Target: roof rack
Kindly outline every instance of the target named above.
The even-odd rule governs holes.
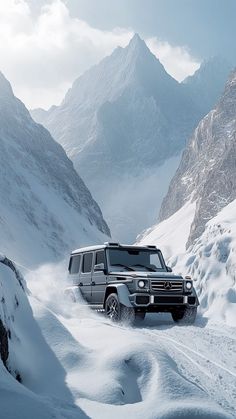
[[[146,246],[147,248],[156,249],[156,246],[154,245],[148,245]]]
[[[117,242],[104,242],[104,245],[115,246],[119,246],[121,245]]]

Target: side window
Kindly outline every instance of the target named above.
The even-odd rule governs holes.
[[[83,261],[82,268],[82,272],[85,273],[91,272],[92,267],[93,253],[87,253],[83,255]]]
[[[96,251],[95,265],[102,263],[106,264],[105,263],[105,255],[104,251],[98,251],[97,253]]]
[[[77,256],[72,256],[70,260],[69,269],[69,273],[72,274],[77,274],[79,271],[80,265],[81,255],[75,255]]]

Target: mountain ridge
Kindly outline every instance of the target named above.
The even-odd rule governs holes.
[[[73,164],[68,158],[60,145],[54,141],[50,134],[42,125],[35,123],[23,103],[15,97],[8,81],[1,75],[0,85],[0,171],[1,175],[0,190],[2,198],[0,205],[0,218],[1,232],[0,243],[1,251],[8,254],[15,259],[30,265],[62,256],[74,246],[92,241],[92,237],[96,240],[101,240],[109,235],[109,230],[104,220],[100,209],[82,180],[74,169]],[[73,222],[78,224],[78,233],[72,229]],[[34,247],[39,251],[33,252]]]

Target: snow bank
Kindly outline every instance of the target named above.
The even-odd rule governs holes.
[[[172,257],[172,265],[179,271],[184,271],[192,275],[196,282],[196,287],[201,303],[200,309],[203,314],[214,321],[222,321],[234,327],[236,323],[236,200],[224,208],[217,216],[207,223],[205,231],[190,250],[183,256],[178,257],[175,261]]]
[[[200,300],[200,312],[210,319],[226,323],[231,326],[235,326],[236,320],[236,200],[224,208],[217,216],[207,223],[204,233],[186,253],[185,247],[188,237],[195,210],[195,203],[187,203],[176,213],[166,220],[146,231],[143,236],[138,237],[138,241],[143,244],[155,244],[162,249],[169,265],[172,266],[176,273],[189,274],[196,280],[195,286]]]
[[[32,417],[43,419],[47,419],[64,417],[63,412],[64,409],[71,411],[70,418],[85,417],[79,408],[74,406],[74,402],[70,390],[66,387],[65,377],[66,373],[54,353],[46,342],[37,323],[34,318],[26,293],[23,288],[21,282],[16,274],[15,268],[11,261],[1,258],[0,265],[0,317],[8,334],[8,358],[6,362],[7,370],[0,359],[0,395],[1,419],[32,419]]]

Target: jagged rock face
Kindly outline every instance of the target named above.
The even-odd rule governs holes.
[[[236,198],[236,70],[231,75],[226,85],[224,93],[215,110],[211,111],[200,123],[194,133],[187,148],[184,152],[180,165],[170,185],[168,193],[162,204],[159,216],[159,220],[161,221],[169,217],[184,205],[190,199],[197,202],[195,216],[191,228],[189,239],[187,245],[188,246],[203,233],[206,222],[212,218],[225,206]]]
[[[11,369],[7,363],[9,354],[9,340],[12,336],[11,326],[14,321],[14,317],[15,313],[9,313],[8,300],[7,292],[5,294],[5,289],[7,285],[7,279],[1,276],[0,287],[0,358],[7,369]],[[10,259],[4,256],[0,255],[0,264],[4,265],[8,268],[14,273],[16,282],[20,287],[23,291],[25,286],[24,281],[20,273]],[[19,304],[17,295],[11,295],[12,302],[14,300],[14,311],[17,310],[18,304]]]
[[[104,220],[100,209],[82,180],[75,170],[72,163],[67,157],[62,147],[54,141],[48,131],[40,125],[35,123],[22,102],[15,97],[8,82],[1,73],[0,78],[0,194],[1,198],[0,207],[0,223],[1,231],[0,240],[1,250],[19,261],[27,262],[28,266],[58,257],[64,256],[72,247],[102,240],[104,236],[109,235],[109,229]]]
[[[7,361],[9,353],[8,342],[8,338],[7,331],[1,319],[0,320],[0,357],[3,362],[4,365],[6,366]]]

